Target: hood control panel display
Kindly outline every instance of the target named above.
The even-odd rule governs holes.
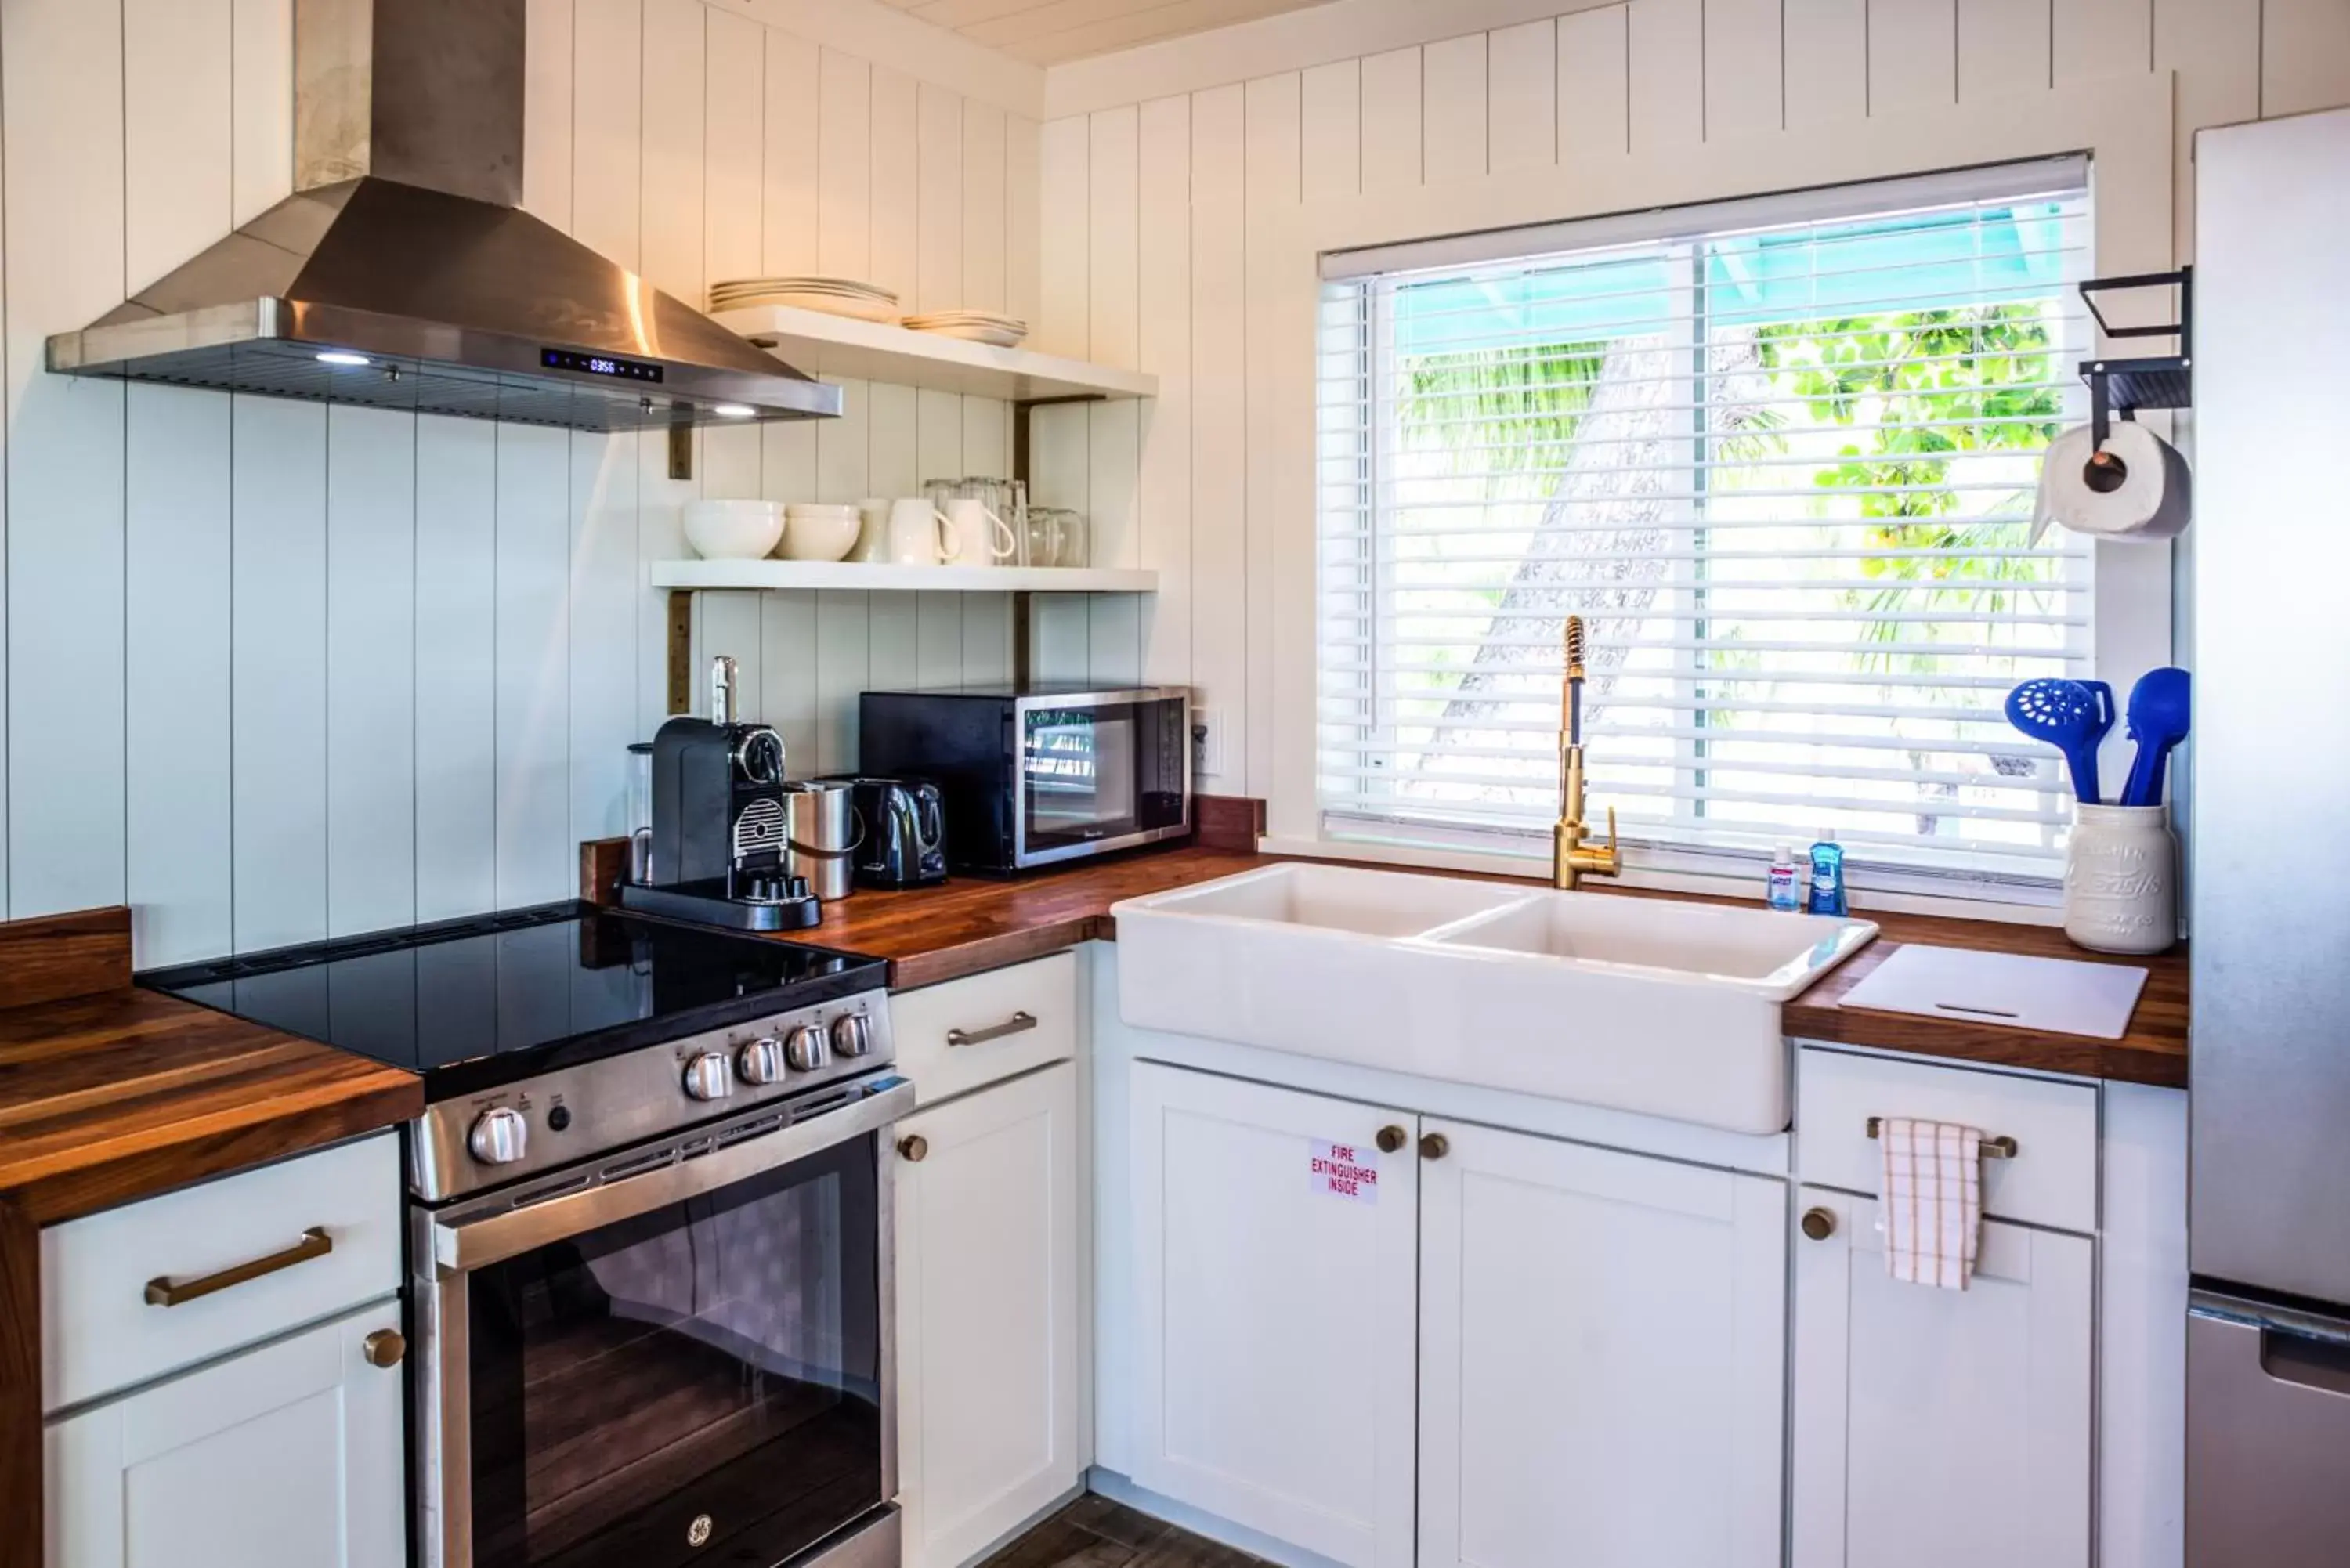
[[[543,348],[542,363],[545,368],[578,372],[629,380],[660,383],[663,380],[663,369],[660,364],[637,361],[552,348]]]

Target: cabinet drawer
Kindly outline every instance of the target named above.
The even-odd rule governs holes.
[[[1866,1135],[1870,1117],[1906,1116],[1960,1123],[2016,1141],[2016,1156],[1982,1161],[1984,1212],[1994,1217],[2086,1233],[2096,1229],[2098,1118],[2095,1086],[1804,1048],[1798,1052],[1797,1169],[1801,1180],[1876,1197],[1881,1187],[1881,1146]]]
[[[1061,954],[890,996],[891,1023],[899,1069],[914,1082],[919,1104],[931,1103],[1074,1055],[1077,1023],[1076,961],[1075,953]]]
[[[399,1287],[402,1191],[396,1133],[388,1133],[46,1229],[41,1235],[44,1410],[78,1404],[390,1294]],[[286,1264],[168,1306],[149,1301],[150,1282],[167,1282],[182,1292],[224,1272],[278,1258]],[[295,1251],[312,1230],[323,1231],[327,1246],[296,1259]]]

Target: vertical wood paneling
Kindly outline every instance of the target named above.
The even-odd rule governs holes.
[[[966,471],[973,474],[1002,478],[1010,476],[1012,466],[1010,445],[1010,404],[998,400],[966,396],[962,400],[963,426],[962,447]]]
[[[932,479],[956,479],[985,472],[982,465],[965,462],[962,400],[954,394],[925,390],[917,395],[913,419],[917,472],[925,488]],[[917,669],[919,684],[925,688],[954,688],[962,683],[962,595],[946,592],[922,592],[917,596]]]
[[[1001,311],[1006,310],[1006,148],[1004,111],[996,106],[968,98],[962,101],[962,153],[960,303],[971,308]]]
[[[235,948],[249,950],[322,939],[328,932],[326,411],[320,405],[239,395],[232,400],[233,921]]]
[[[830,503],[853,503],[882,493],[869,482],[868,385],[861,380],[842,379],[843,407],[839,417],[817,423],[816,431],[816,500]]]
[[[1629,147],[1628,9],[1620,4],[1560,17],[1557,23],[1557,68],[1560,162],[1623,154]]]
[[[735,660],[733,696],[737,713],[746,722],[766,720],[768,697],[764,685],[764,664],[761,649],[763,594],[752,591],[727,590],[699,593],[694,597],[695,633],[692,641],[697,710],[706,711],[702,675],[720,656]]]
[[[1087,409],[1084,405],[1040,407],[1032,412],[1032,499],[1036,505],[1071,508],[1087,514],[1089,525],[1096,524],[1089,490],[1090,430]],[[1086,595],[1039,594],[1031,597],[1031,671],[1039,680],[1082,683],[1090,679],[1090,618]]]
[[[873,690],[911,690],[920,685],[918,649],[919,594],[891,591],[872,593],[868,597],[869,680]]]
[[[146,757],[169,758],[169,765],[130,767],[126,782],[127,897],[132,908],[135,962],[153,966],[208,958],[232,950],[231,664],[231,501],[229,399],[210,393],[143,385],[127,390],[126,563],[126,724]]]
[[[681,506],[695,496],[694,483],[673,481],[668,477],[668,444],[664,432],[647,431],[637,434],[637,558],[640,563],[678,557],[688,554],[681,525]],[[666,594],[649,592],[637,595],[638,731],[640,738],[649,738],[668,714],[667,660],[669,616]]]
[[[924,690],[952,690],[962,685],[963,643],[962,594],[926,591],[913,596],[916,602],[916,682]]]
[[[706,12],[702,127],[704,182],[703,283],[760,275],[764,242],[764,41],[766,30],[735,13],[712,8]]]
[[[1783,0],[1785,118],[1791,130],[1848,123],[1866,118],[1869,110],[1867,63],[1869,26],[1867,0]]]
[[[1298,78],[1291,75],[1253,80],[1246,87],[1244,285],[1248,299],[1271,297],[1284,284],[1283,259],[1261,237],[1277,226],[1277,217],[1298,202],[1300,136]],[[1253,788],[1268,783],[1272,759],[1274,550],[1283,518],[1274,501],[1282,453],[1276,441],[1251,439],[1245,442],[1246,487],[1243,504],[1246,572],[1247,777]],[[1278,416],[1280,402],[1267,370],[1274,357],[1245,350],[1242,350],[1249,430],[1266,430]],[[1431,180],[1439,164],[1431,156],[1427,163]],[[1482,138],[1482,107],[1473,116]]]
[[[1090,117],[1088,164],[1088,357],[1097,362],[1130,369],[1137,363],[1139,337],[1138,301],[1138,110],[1131,107],[1096,113]]]
[[[1546,166],[1555,162],[1557,137],[1557,46],[1555,24],[1550,18],[1496,30],[1489,37],[1488,161],[1493,171]]]
[[[1950,103],[1956,99],[1956,0],[1867,0],[1868,96],[1872,113],[1897,113],[1908,105]]]
[[[1041,209],[1044,232],[1055,239],[1040,255],[1041,294],[1036,318],[1035,346],[1046,352],[1084,358],[1089,351],[1089,217],[1087,211],[1090,124],[1084,116],[1049,121],[1041,129]]]
[[[920,495],[921,481],[931,476],[920,473],[918,466],[917,426],[918,393],[912,388],[875,381],[868,387],[869,493],[896,498]]]
[[[1159,573],[1159,591],[1141,603],[1142,678],[1158,684],[1188,684],[1191,677],[1191,100],[1183,96],[1145,103],[1140,109],[1139,158],[1140,367],[1159,378],[1160,396],[1139,407],[1139,564]]]
[[[818,267],[820,89],[817,47],[776,29],[764,31],[762,193],[762,270],[765,276],[813,272]]]
[[[573,36],[573,0],[527,0],[525,24],[525,128],[523,206],[557,229],[569,231],[572,213],[574,40]]]
[[[2054,79],[2059,84],[2149,69],[2153,63],[2153,0],[2052,0],[2051,39]],[[1960,0],[1962,30],[1965,8],[1977,0]]]
[[[913,79],[899,72],[877,64],[871,79],[871,281],[898,294],[903,302],[918,298],[920,177],[918,92]]]
[[[640,268],[643,74],[640,63],[643,14],[638,0],[574,0],[575,102],[595,106],[592,113],[575,114],[573,127],[572,236],[623,266]]]
[[[751,499],[763,497],[763,427],[755,425],[711,426],[700,431],[697,477],[702,495],[712,498]]]
[[[1096,685],[1123,687],[1137,684],[1141,677],[1141,634],[1139,596],[1122,592],[1087,595],[1088,632],[1087,680]]]
[[[290,193],[292,186],[293,99],[293,0],[232,0],[233,7],[233,224],[241,225]]]
[[[1488,169],[1488,59],[1485,35],[1476,34],[1429,44],[1423,47],[1423,134],[1425,179],[1432,184],[1481,176]]]
[[[872,71],[867,61],[827,47],[820,55],[820,128],[817,141],[818,174],[818,265],[825,275],[878,281],[872,270],[871,220]]]
[[[2272,117],[2350,104],[2350,6],[2342,0],[2262,0],[2262,116]]]
[[[1703,0],[1638,0],[1627,9],[1627,39],[1630,144],[1636,153],[1688,145],[1700,140],[1704,133]]]
[[[1119,400],[1095,405],[1087,410],[1086,483],[1090,528],[1090,560],[1093,565],[1128,568],[1139,566],[1138,495],[1139,474],[1139,400]]]
[[[858,693],[869,685],[869,600],[876,597],[862,591],[823,590],[816,595],[816,772],[827,774],[854,771],[858,765],[857,717]]]
[[[415,917],[415,471],[416,421],[413,416],[353,406],[334,406],[328,410],[326,587],[328,934],[340,936],[413,923]]]
[[[1703,0],[1703,62],[1706,134],[1710,140],[1742,137],[1780,130],[1783,124],[1782,0]]]
[[[2262,0],[2156,0],[2155,39],[2157,69],[2175,72],[2174,153],[2174,244],[2177,259],[2188,263],[2195,257],[2193,136],[2198,127],[2229,124],[2256,118],[2260,113]]]
[[[1202,702],[1217,706],[1226,722],[1224,787],[1229,788],[1246,774],[1247,632],[1242,587],[1246,575],[1245,504],[1246,416],[1245,395],[1244,103],[1242,88],[1229,86],[1198,93],[1191,98],[1192,350],[1192,678]]]
[[[495,555],[497,599],[495,634],[497,826],[495,888],[498,907],[512,908],[570,896],[576,882],[576,844],[569,838],[567,621],[569,442],[564,431],[505,424],[497,429]]]
[[[643,88],[640,271],[656,286],[698,307],[704,298],[704,151],[703,99],[706,56],[703,20],[709,10],[698,0],[644,0],[641,68]]]
[[[966,686],[1006,684],[1013,679],[1012,636],[1013,596],[1003,593],[972,593],[962,595],[963,680]]]
[[[124,268],[128,288],[135,293],[220,237],[233,211],[232,0],[122,0]]]
[[[1302,110],[1303,130],[1302,182],[1306,200],[1357,195],[1361,190],[1365,131],[1361,113],[1362,62],[1350,59],[1309,67],[1302,73]]]
[[[1423,102],[1421,50],[1412,47],[1367,57],[1361,61],[1360,95],[1374,109],[1361,117],[1361,189],[1372,192],[1416,189],[1422,182]]]
[[[497,426],[470,420],[428,416],[416,421],[416,903],[419,920],[452,919],[496,908],[496,713],[495,689]]]
[[[2052,0],[1958,0],[1959,94],[1962,101],[2046,88],[2051,80]]]
[[[947,89],[925,83],[918,92],[918,270],[917,307],[923,310],[968,307],[962,283],[964,244],[962,229],[964,160],[962,141],[963,99]]]
[[[1041,128],[1035,120],[1014,115],[1005,119],[1005,308],[1008,313],[1033,325],[1041,321]]]
[[[984,459],[965,461],[963,400],[953,393],[925,389],[917,394],[915,414],[916,467],[921,482],[993,473]]]
[[[759,594],[761,617],[760,649],[763,664],[764,719],[776,731],[785,746],[786,776],[803,779],[816,774],[816,594],[809,590],[786,590]]]
[[[570,823],[567,837],[573,842],[619,836],[626,831],[627,745],[651,735],[637,724],[638,608],[639,597],[660,598],[641,589],[636,566],[639,438],[575,432],[569,436],[568,758]]]
[[[120,8],[66,0],[26,0],[0,11],[0,106],[5,106],[7,703],[9,913],[16,918],[120,901],[124,887],[123,404],[120,385],[49,377],[39,369],[47,333],[85,323],[121,300],[124,256],[122,47]]]

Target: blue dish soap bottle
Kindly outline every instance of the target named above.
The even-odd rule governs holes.
[[[1766,902],[1771,910],[1791,912],[1800,911],[1803,906],[1802,885],[1794,863],[1792,845],[1782,843],[1775,846],[1773,862],[1768,872]]]
[[[1844,851],[1830,831],[1824,830],[1811,849],[1810,912],[1815,915],[1843,916],[1848,913],[1844,867]]]

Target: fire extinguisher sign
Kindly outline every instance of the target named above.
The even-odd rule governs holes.
[[[1359,1203],[1376,1204],[1378,1200],[1378,1170],[1377,1151],[1367,1147],[1315,1140],[1311,1143],[1311,1178],[1315,1191]]]

